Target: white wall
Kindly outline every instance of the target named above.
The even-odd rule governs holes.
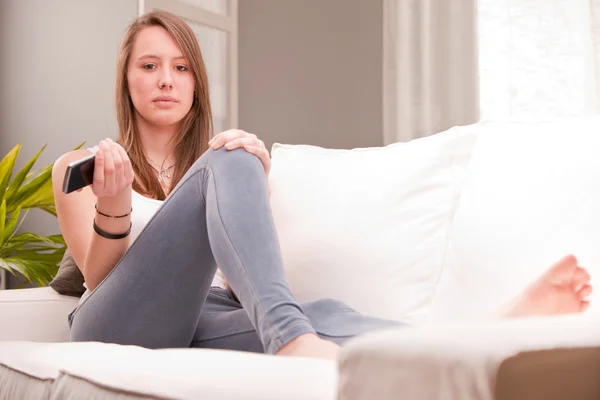
[[[2,156],[18,143],[24,144],[17,167],[20,167],[44,145],[49,144],[36,165],[41,168],[51,163],[61,154],[73,148],[81,142],[95,143],[104,137],[116,135],[116,120],[114,108],[114,77],[119,41],[128,23],[137,16],[137,0],[0,0],[0,86],[2,90],[2,102],[0,106],[0,152]],[[30,213],[22,228],[44,234],[58,233],[58,225],[54,217],[40,213]]]
[[[240,128],[256,133],[270,146],[274,141],[297,144],[303,143],[328,147],[347,148],[383,145],[382,103],[383,37],[382,31],[383,0],[240,0],[239,5],[239,114]]]

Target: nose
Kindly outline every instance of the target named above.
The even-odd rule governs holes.
[[[158,83],[160,89],[166,89],[164,88],[172,89],[173,85],[173,81],[171,73],[172,72],[168,69],[162,69],[160,77]]]

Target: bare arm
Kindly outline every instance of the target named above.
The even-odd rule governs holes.
[[[122,239],[107,239],[95,233],[93,227],[94,217],[98,227],[107,233],[118,234],[128,231],[131,221],[130,216],[116,219],[104,217],[96,213],[95,207],[97,203],[98,210],[108,215],[121,215],[129,213],[131,209],[131,183],[123,170],[131,167],[129,160],[115,160],[119,153],[106,157],[107,152],[116,152],[112,145],[110,149],[97,154],[93,186],[87,186],[81,191],[68,194],[61,192],[65,171],[69,163],[82,158],[90,153],[86,150],[77,150],[61,156],[54,165],[52,174],[53,188],[59,223],[61,231],[76,263],[80,268],[89,289],[93,290],[111,271],[130,245],[129,236]]]

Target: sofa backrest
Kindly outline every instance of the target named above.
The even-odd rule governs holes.
[[[272,153],[273,162],[270,177],[272,209],[281,247],[287,277],[294,294],[302,302],[325,298],[340,299],[361,313],[415,324],[427,319],[431,299],[436,289],[446,251],[452,220],[477,132],[473,126],[451,129],[436,135],[406,143],[398,143],[386,147],[348,150],[328,149],[311,146],[274,145]]]

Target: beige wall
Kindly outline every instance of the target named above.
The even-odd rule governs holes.
[[[44,145],[49,145],[38,161],[39,168],[49,164],[60,155],[84,141],[94,143],[107,136],[114,136],[116,132],[113,94],[115,65],[120,37],[128,23],[137,16],[137,0],[0,0],[0,86],[2,90],[2,103],[0,107],[0,152],[2,156],[17,143],[23,143],[19,164],[19,168]],[[32,212],[22,228],[44,234],[58,233],[58,225],[54,218],[43,213]]]
[[[340,148],[378,146],[383,143],[382,120],[382,64],[383,60],[382,27],[383,0],[239,0],[239,114],[240,128],[256,133],[270,146],[274,142],[315,145]]]
[[[115,67],[119,41],[126,26],[137,14],[137,0],[4,0],[0,2],[1,50],[2,55],[0,81],[3,105],[0,109],[0,154],[4,154],[17,143],[23,143],[19,167],[45,144],[49,144],[38,162],[40,167],[48,164],[83,141],[94,143],[107,136],[113,137],[116,133],[113,92]],[[42,224],[43,228],[54,229],[54,225]]]

